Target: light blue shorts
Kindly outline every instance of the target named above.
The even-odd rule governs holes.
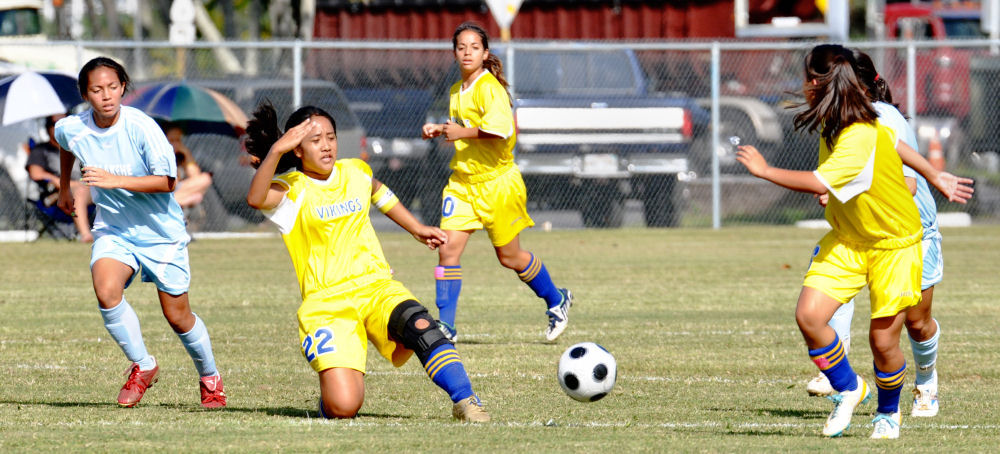
[[[938,284],[943,280],[943,260],[941,246],[941,234],[936,235],[922,240],[923,258],[922,278],[921,289],[925,290]]]
[[[157,244],[144,246],[139,246],[127,241],[116,235],[101,235],[93,242],[90,266],[92,267],[97,260],[104,258],[110,258],[125,264],[133,269],[133,274],[125,284],[126,289],[137,275],[141,275],[142,282],[154,282],[158,290],[175,296],[187,293],[190,285],[190,268],[186,242]]]

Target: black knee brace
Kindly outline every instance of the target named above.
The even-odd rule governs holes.
[[[440,330],[437,322],[431,317],[426,308],[416,301],[408,300],[399,304],[391,313],[388,326],[390,336],[394,341],[401,342],[405,347],[415,351],[422,363],[426,361],[431,351],[439,345],[451,343]],[[416,328],[417,320],[425,320],[429,322],[427,328],[421,329]]]

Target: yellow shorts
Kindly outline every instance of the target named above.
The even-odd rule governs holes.
[[[907,247],[898,249],[880,249],[854,246],[840,240],[831,232],[823,237],[814,251],[813,259],[807,272],[803,285],[818,290],[843,304],[849,301],[867,284],[870,292],[872,319],[893,316],[911,306],[919,304],[921,297],[922,250],[919,242]]]
[[[388,324],[391,313],[397,305],[407,300],[417,300],[400,282],[390,279],[381,279],[369,285],[336,295],[325,295],[321,298],[303,301],[298,311],[299,334],[302,353],[314,370],[318,372],[331,368],[343,367],[365,372],[368,340],[372,343],[384,357],[390,360],[396,368],[406,363],[413,352],[388,337]]]
[[[493,245],[497,247],[509,244],[523,229],[535,225],[526,210],[526,190],[522,176],[516,165],[512,166],[492,179],[480,181],[461,175],[452,174],[442,194],[442,208],[441,229],[458,231],[486,229]]]

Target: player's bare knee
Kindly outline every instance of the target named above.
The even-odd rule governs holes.
[[[104,309],[109,309],[117,306],[123,300],[123,290],[112,284],[106,283],[100,284],[95,282],[94,289],[100,307]]]
[[[407,348],[414,351],[422,361],[437,347],[443,344],[450,343],[440,330],[438,324],[430,315],[426,308],[416,301],[412,300],[407,300],[397,306],[391,313],[388,325],[389,334],[392,339],[403,344]]]
[[[361,407],[361,402],[345,402],[334,399],[328,399],[324,398],[321,402],[323,412],[322,416],[323,416],[329,419],[348,419],[356,417]]]

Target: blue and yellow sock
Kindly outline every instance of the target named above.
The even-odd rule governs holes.
[[[433,382],[448,393],[454,403],[474,395],[470,380],[456,349],[451,343],[440,345],[432,351],[422,363],[428,375]]]
[[[857,376],[850,365],[839,336],[835,336],[834,341],[828,346],[813,350],[809,350],[809,355],[811,359],[828,378],[833,388],[839,392],[857,390]]]
[[[874,368],[876,378],[875,380],[878,391],[878,406],[877,411],[880,413],[896,413],[899,409],[899,403],[900,395],[905,376],[906,365],[904,361],[903,367],[893,372],[881,372],[876,365]]]
[[[932,319],[937,327],[935,334],[929,339],[922,342],[916,342],[911,336],[910,341],[916,367],[916,385],[925,385],[932,379],[937,356],[938,344],[941,328],[936,319]]]
[[[455,326],[456,314],[458,298],[460,294],[462,285],[462,270],[461,266],[438,266],[435,268],[436,290],[436,305],[439,310],[439,320],[445,323],[453,330]]]
[[[100,309],[104,324],[110,335],[121,348],[129,361],[139,364],[141,370],[149,370],[156,366],[155,360],[149,355],[144,344],[139,321],[134,310],[123,297],[119,304],[109,309]]]
[[[195,323],[191,330],[185,333],[176,333],[192,359],[200,377],[206,377],[215,375],[218,373],[215,362],[210,338],[206,327],[202,320],[194,313]]]
[[[553,283],[545,266],[540,259],[531,254],[531,259],[527,267],[518,273],[519,278],[529,286],[535,293],[539,297],[545,300],[548,308],[552,308],[557,306],[562,303],[563,295]]]

